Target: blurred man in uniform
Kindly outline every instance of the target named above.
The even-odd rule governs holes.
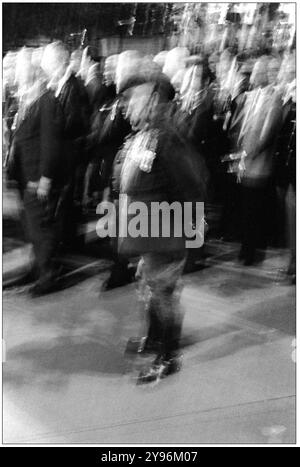
[[[119,86],[127,103],[127,116],[134,131],[127,139],[116,159],[113,182],[115,191],[117,191],[128,200],[128,205],[136,201],[141,201],[150,207],[152,202],[170,202],[177,201],[181,204],[185,201],[203,201],[205,188],[206,170],[199,155],[194,153],[187,143],[177,134],[164,117],[168,102],[174,98],[174,90],[167,78],[156,72],[151,75],[151,70],[145,70],[145,73],[134,74]],[[154,382],[180,369],[180,361],[179,347],[183,317],[179,305],[180,280],[186,260],[185,240],[183,236],[177,238],[171,228],[170,237],[124,238],[119,237],[119,254],[127,256],[141,256],[138,272],[141,296],[148,315],[149,325],[145,346],[154,350],[156,357],[152,364],[139,374],[138,384]],[[119,226],[127,222],[125,213],[121,210]]]

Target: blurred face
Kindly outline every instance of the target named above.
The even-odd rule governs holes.
[[[76,51],[72,53],[70,61],[71,69],[72,67],[73,72],[78,73],[79,69],[80,69],[82,54]]]
[[[39,67],[41,66],[41,64],[44,52],[44,48],[42,47],[38,47],[40,48],[35,49],[32,54],[32,62],[34,66]]]
[[[268,70],[268,80],[269,84],[273,84],[273,83],[277,82],[278,75],[279,69],[279,65],[276,61],[276,63],[271,62],[269,65]]]
[[[226,78],[228,73],[230,69],[231,64],[229,60],[223,59],[216,64],[216,72],[218,79],[220,79],[221,80]]]
[[[126,109],[126,118],[129,120],[133,130],[137,130],[142,129],[147,121],[148,116],[150,111],[153,110],[153,103],[152,99],[153,85],[148,83],[138,86],[134,87],[124,92],[125,103]]]
[[[33,67],[31,61],[31,54],[21,51],[18,56],[17,58],[16,69],[16,73],[15,77],[17,85],[21,88],[22,87],[30,86],[32,83],[34,73],[33,72]]]
[[[255,88],[264,86],[268,84],[268,81],[267,70],[266,66],[262,63],[257,62],[254,67],[250,78],[250,84]]]
[[[42,67],[48,79],[60,79],[64,75],[67,65],[67,54],[55,48],[46,48],[43,56],[42,63]]]
[[[217,61],[218,61],[216,56],[210,56],[208,60],[208,64],[209,68],[212,73],[216,74],[217,66]]]
[[[292,82],[295,78],[295,72],[296,72],[295,68],[295,64],[291,61],[284,61],[280,69],[278,76],[278,80],[281,84],[285,85]]]

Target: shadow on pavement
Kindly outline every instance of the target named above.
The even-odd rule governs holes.
[[[5,368],[4,375],[6,383],[13,383],[17,384],[22,382],[26,383],[27,375],[33,380],[35,375],[38,378],[44,375],[53,378],[53,382],[60,382],[60,374],[64,379],[71,375],[80,375],[84,374],[91,375],[103,374],[112,375],[123,375],[126,371],[126,364],[123,354],[123,349],[102,340],[98,342],[88,336],[83,337],[62,337],[55,339],[50,342],[38,341],[21,345],[10,350],[8,354],[9,361],[17,361],[23,365],[17,372]],[[30,368],[28,373],[28,363]]]

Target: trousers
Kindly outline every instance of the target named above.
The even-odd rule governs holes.
[[[168,358],[173,358],[178,354],[183,320],[183,312],[180,306],[181,278],[186,260],[186,254],[184,250],[176,253],[150,253],[143,255],[138,266],[139,292],[139,298],[143,305],[148,323],[148,339],[155,342],[159,348],[158,352]]]
[[[57,248],[61,238],[62,222],[62,214],[59,207],[60,193],[56,192],[51,193],[46,201],[40,201],[37,197],[36,193],[26,189],[24,193],[24,206],[29,239],[32,242],[36,265],[38,270],[39,280],[50,279],[54,268],[54,259]]]

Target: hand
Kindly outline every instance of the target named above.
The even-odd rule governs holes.
[[[40,201],[46,201],[49,195],[49,194],[51,187],[51,179],[47,178],[42,176],[40,179],[37,190],[37,196]]]
[[[245,160],[246,156],[247,158],[247,154],[244,150],[241,155],[241,158],[238,165],[237,178],[237,183],[241,183],[243,177],[244,177],[246,171]]]

